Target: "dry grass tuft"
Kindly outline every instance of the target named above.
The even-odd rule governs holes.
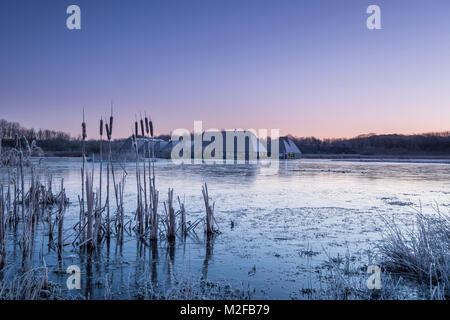
[[[35,268],[21,274],[16,274],[12,277],[4,274],[11,273],[4,270],[3,273],[4,278],[0,282],[0,300],[29,300],[52,299],[60,299],[61,295],[59,287],[53,284],[48,282],[47,273],[47,268],[43,267]]]
[[[431,299],[449,297],[450,295],[450,254],[449,249],[450,241],[450,215],[442,213],[436,208],[436,215],[424,215],[420,209],[415,213],[415,220],[413,224],[409,226],[398,223],[394,221],[386,221],[388,229],[383,242],[379,247],[383,267],[387,270],[392,273],[417,282],[429,287]]]

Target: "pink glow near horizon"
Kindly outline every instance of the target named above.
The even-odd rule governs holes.
[[[146,111],[152,116],[157,134],[168,134],[177,127],[193,130],[193,120],[202,120],[205,128],[280,129],[280,135],[313,136],[320,138],[352,137],[362,134],[409,134],[450,130],[450,59],[450,21],[446,14],[450,9],[449,1],[378,1],[382,9],[383,30],[368,31],[365,24],[367,1],[358,0],[341,3],[330,1],[319,4],[313,1],[248,1],[245,5],[240,1],[179,1],[164,2],[137,1],[132,5],[109,3],[107,14],[100,1],[80,3],[87,16],[84,27],[78,32],[68,31],[64,24],[65,6],[59,1],[50,1],[44,5],[30,4],[26,11],[19,5],[0,5],[0,37],[6,49],[0,52],[0,118],[18,122],[24,127],[45,128],[69,132],[73,136],[79,136],[83,106],[86,111],[88,138],[98,138],[98,122],[101,116],[109,116],[109,101],[114,100],[115,121],[113,139],[130,136],[135,117]],[[122,19],[123,15],[134,19]]]

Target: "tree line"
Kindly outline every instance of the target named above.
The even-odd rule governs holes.
[[[289,136],[304,154],[349,154],[372,155],[395,155],[450,156],[450,131],[444,132],[435,132],[411,135],[403,135],[393,134],[385,135],[367,134],[348,139],[338,138],[319,139],[314,137],[299,137]],[[8,147],[13,147],[15,142],[16,134],[20,137],[24,136],[29,142],[36,140],[38,146],[45,151],[72,152],[80,152],[81,148],[81,142],[79,137],[73,138],[66,132],[43,129],[38,130],[25,128],[16,122],[10,122],[0,118],[0,136],[3,146]],[[86,151],[88,154],[99,153],[100,149],[100,142],[97,140],[88,140],[86,143]],[[117,139],[112,142],[112,150],[119,150],[125,139]],[[155,137],[165,140],[169,140],[171,135],[162,135]]]
[[[26,137],[28,141],[37,140],[71,140],[70,134],[61,131],[57,131],[45,129],[40,129],[36,130],[33,128],[30,129],[22,127],[19,123],[15,122],[10,122],[4,119],[0,119],[0,138],[5,139],[15,139],[15,135]]]
[[[439,156],[450,156],[450,132],[437,132],[435,133],[429,133],[410,135],[387,134],[381,135],[372,134],[362,135],[348,139],[318,139],[314,137],[297,137],[289,136],[304,154],[349,154],[372,155],[398,155]]]

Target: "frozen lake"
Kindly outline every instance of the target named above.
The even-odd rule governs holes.
[[[314,274],[314,267],[318,266],[330,256],[349,252],[363,262],[366,257],[366,250],[371,249],[381,238],[382,216],[394,216],[399,219],[408,220],[421,203],[424,211],[433,214],[433,206],[439,205],[445,211],[450,203],[450,163],[415,163],[314,160],[282,160],[278,172],[270,172],[257,166],[243,165],[190,165],[176,166],[168,160],[158,160],[155,166],[156,186],[160,193],[159,212],[163,213],[162,201],[167,200],[167,188],[174,188],[174,196],[185,200],[187,219],[193,221],[205,214],[201,184],[208,183],[210,197],[215,203],[215,215],[222,233],[206,242],[202,223],[195,229],[198,237],[192,236],[183,241],[180,237],[172,247],[165,241],[159,241],[156,248],[146,247],[140,253],[133,235],[127,236],[122,247],[117,247],[113,237],[109,246],[104,243],[99,252],[91,256],[82,255],[70,245],[65,247],[62,266],[79,265],[82,271],[82,290],[68,292],[65,288],[66,274],[51,272],[58,269],[57,255],[54,249],[48,250],[44,224],[40,224],[36,237],[34,265],[41,265],[44,258],[49,271],[51,280],[60,283],[64,294],[102,298],[106,297],[105,281],[111,282],[112,298],[135,299],[143,278],[150,277],[153,284],[164,290],[180,279],[206,279],[251,293],[252,298],[286,299],[303,297],[300,293],[303,288],[321,286]],[[80,177],[81,159],[69,158],[48,158],[37,164],[38,172],[46,170],[52,174],[56,191],[62,177],[71,203],[65,218],[66,237],[70,238],[72,226],[78,221],[79,209],[77,197],[80,193]],[[123,168],[115,163],[116,176],[124,169],[127,173],[125,196],[125,213],[129,220],[134,217],[136,198],[135,164],[127,163]],[[20,268],[20,255],[15,234],[11,231],[8,247],[8,264]],[[0,170],[1,180],[7,179],[6,168]],[[96,163],[96,177],[94,181],[98,184],[98,163]],[[88,170],[94,164],[87,163]],[[175,201],[176,211],[179,204]]]

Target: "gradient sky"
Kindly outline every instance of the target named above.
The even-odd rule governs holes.
[[[130,1],[104,0],[0,0],[0,118],[18,122],[27,127],[64,130],[75,136],[79,134],[82,108],[86,109],[88,137],[97,138],[99,117],[109,113],[110,100],[115,101],[115,137],[128,136],[136,113],[147,111],[152,115],[157,133],[167,133],[179,127],[193,130],[193,120],[203,120],[205,128],[280,128],[282,134],[324,137],[348,137],[366,133],[413,133],[450,130],[450,1],[446,0],[369,0],[179,0],[136,0]],[[71,4],[80,5],[82,15],[82,31],[71,31],[66,28],[66,8]],[[382,13],[382,30],[367,30],[365,9],[371,4],[380,5]]]

